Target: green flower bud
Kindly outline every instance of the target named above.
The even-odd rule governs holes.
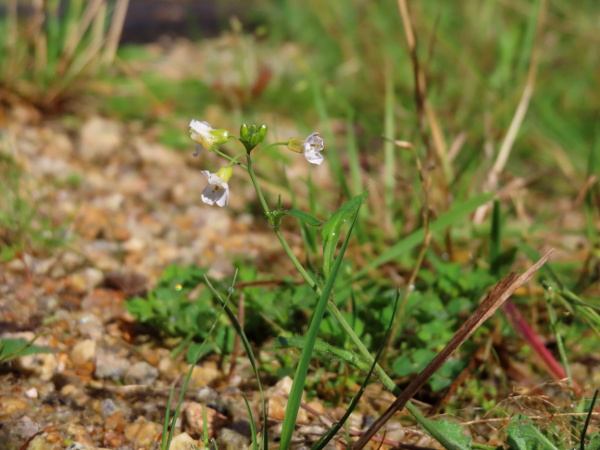
[[[244,141],[248,139],[249,132],[247,124],[246,125],[245,123],[241,125],[240,130],[240,138],[243,142]]]

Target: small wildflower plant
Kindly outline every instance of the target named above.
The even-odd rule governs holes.
[[[228,204],[230,189],[229,181],[232,176],[234,166],[244,169],[248,173],[267,218],[283,248],[296,269],[319,298],[306,336],[302,343],[302,352],[287,406],[279,448],[288,448],[292,438],[312,353],[317,343],[317,334],[327,307],[360,351],[360,359],[391,389],[395,388],[393,381],[386,375],[333,302],[329,301],[331,297],[335,280],[360,208],[366,199],[366,192],[350,200],[325,223],[300,210],[283,210],[279,200],[277,209],[270,208],[263,194],[254,170],[254,164],[258,156],[268,149],[276,147],[283,147],[296,153],[302,153],[309,164],[320,165],[323,161],[324,141],[316,131],[305,138],[293,137],[286,142],[278,142],[266,145],[257,151],[257,147],[264,142],[268,129],[267,125],[241,125],[238,137],[222,129],[213,129],[206,121],[191,120],[190,125],[190,136],[197,145],[195,156],[204,149],[228,160],[228,165],[214,173],[206,169],[201,172],[209,180],[200,197],[205,204],[223,207]],[[310,226],[322,227],[323,253],[324,260],[323,269],[324,280],[316,279],[297,259],[279,228],[284,216],[292,216]],[[244,146],[244,151],[232,157],[222,151],[217,147],[233,139],[237,140]],[[339,251],[335,254],[339,243],[340,231],[345,222],[350,224],[350,229]],[[263,428],[263,448],[266,448],[267,428]]]
[[[376,376],[385,387],[396,394],[400,393],[394,382],[377,362],[383,347],[375,357],[370,352],[333,301],[333,288],[353,229],[360,209],[367,197],[367,191],[347,201],[324,222],[300,210],[283,210],[280,199],[276,209],[270,208],[260,186],[254,170],[254,162],[265,150],[280,146],[297,153],[302,153],[309,164],[320,165],[325,160],[321,153],[325,147],[324,141],[316,131],[305,138],[293,137],[286,142],[276,142],[255,150],[264,141],[269,127],[265,125],[241,125],[239,136],[234,135],[223,129],[213,129],[207,122],[192,120],[190,124],[190,136],[197,145],[195,156],[204,149],[228,160],[228,165],[214,173],[205,169],[201,173],[209,180],[201,195],[202,202],[223,207],[228,204],[230,187],[229,183],[235,166],[242,168],[248,173],[267,219],[287,255],[297,271],[318,298],[306,336],[295,340],[294,346],[302,350],[286,408],[279,445],[281,449],[288,449],[291,443],[313,352],[321,346],[316,337],[327,308],[358,351],[349,360],[361,361],[361,366],[368,369],[361,389],[353,400],[343,418],[323,436],[313,448],[322,449],[341,427],[355,407],[372,375]],[[279,227],[284,216],[292,216],[309,226],[320,227],[323,249],[323,260],[319,278],[305,268],[295,255]],[[405,407],[428,433],[448,448],[460,448],[460,427],[449,435],[444,426],[425,418],[411,402],[407,400]],[[244,151],[232,157],[217,148],[233,139],[237,140],[244,146]],[[263,406],[263,417],[262,442],[260,446],[253,439],[253,448],[268,448],[266,411]],[[350,226],[340,248],[341,228]],[[247,342],[242,328],[238,325],[236,329],[243,341]],[[247,345],[247,351],[251,364],[254,360],[251,348]],[[234,326],[237,322],[234,314],[229,310],[228,314]],[[217,291],[213,291],[214,295],[227,307]],[[386,336],[393,334],[391,322]]]

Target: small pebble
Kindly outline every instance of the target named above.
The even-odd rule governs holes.
[[[96,357],[96,341],[89,339],[77,343],[73,348],[70,354],[71,359],[73,363],[77,366],[81,366],[88,362],[93,361]]]
[[[201,449],[205,448],[202,441],[198,441],[193,439],[189,434],[185,433],[181,433],[173,438],[171,442],[170,450],[193,450],[197,447]]]
[[[244,450],[248,449],[251,442],[250,439],[235,431],[231,429],[227,428],[222,428],[218,434],[217,441],[217,445],[219,450]]]
[[[115,413],[118,409],[118,408],[112,399],[105,399],[100,403],[100,411],[103,417],[105,418]]]
[[[128,360],[116,356],[107,351],[99,350],[97,353],[96,362],[96,366],[94,374],[96,378],[103,379],[112,379],[116,381],[120,381],[124,373],[129,366]]]
[[[150,385],[157,379],[159,370],[146,362],[142,361],[136,363],[132,366],[127,369],[124,376],[124,383],[128,385]]]

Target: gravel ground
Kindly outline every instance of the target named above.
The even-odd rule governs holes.
[[[5,449],[149,449],[158,448],[171,383],[180,386],[189,366],[180,358],[170,359],[171,348],[133,320],[124,305],[126,298],[148,292],[169,262],[210,267],[210,275],[217,278],[233,274],[231,260],[237,256],[267,263],[282,275],[293,275],[277,243],[260,218],[244,213],[244,203],[254,199],[250,190],[232,197],[230,208],[207,207],[199,199],[205,180],[199,172],[201,160],[192,157],[193,145],[183,154],[161,146],[139,123],[122,123],[92,113],[73,124],[42,119],[27,107],[17,107],[3,118],[2,154],[11,156],[24,171],[19,194],[35,207],[33,226],[44,218],[57,225],[56,234],[68,243],[53,250],[29,246],[16,258],[0,266],[0,336],[30,339],[43,332],[36,343],[51,349],[51,353],[22,357],[0,367],[0,448]],[[240,356],[234,378],[224,372],[218,360],[209,358],[195,368],[172,449],[203,448],[203,406],[207,407],[208,431],[220,449],[244,449],[250,444],[250,424],[241,392],[248,396],[256,418],[260,417],[260,403],[247,359]],[[328,409],[316,399],[299,415],[298,448],[311,441],[343,412],[343,408]],[[278,435],[291,380],[287,378],[267,385],[271,435]],[[369,399],[352,418],[353,427],[361,429],[394,398],[375,384],[364,397]],[[386,439],[432,444],[416,431],[391,422]],[[4,245],[13,239],[0,230]],[[344,448],[342,436],[331,448]]]

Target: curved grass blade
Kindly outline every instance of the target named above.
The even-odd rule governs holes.
[[[480,206],[488,202],[494,198],[494,194],[488,193],[483,193],[454,206],[451,210],[441,216],[435,221],[430,223],[429,229],[432,233],[439,232],[452,225],[464,220],[464,217],[474,211]],[[419,229],[401,240],[397,243],[385,251],[377,258],[365,267],[354,274],[352,278],[355,279],[362,277],[370,270],[375,268],[398,257],[405,252],[410,250],[414,247],[423,242],[424,234],[424,229]]]
[[[596,389],[590,405],[590,406],[583,429],[582,430],[580,441],[580,450],[585,450],[585,438],[590,421],[594,410],[594,408],[599,391],[600,390]]]
[[[242,396],[243,396],[248,413],[250,424],[251,431],[252,447],[253,450],[258,450],[258,444],[256,438],[257,434],[255,422],[254,421],[252,412],[248,401],[246,396],[242,391]]]
[[[171,428],[166,436],[164,432],[161,441],[161,450],[169,450],[175,429],[175,424],[178,417],[183,400],[194,368],[203,353],[203,348],[212,332],[214,331],[222,313],[228,308],[227,303],[231,297],[237,276],[237,270],[233,276],[232,287],[226,301],[224,301],[219,297],[222,306],[221,310],[215,319],[207,335],[207,337],[202,343],[196,354],[197,354],[195,361],[191,364],[181,389],[181,392],[178,401],[171,423]],[[204,276],[205,280],[214,293],[214,289],[210,284],[205,274]],[[170,406],[170,402],[167,406],[167,416]]]
[[[263,420],[262,448],[266,450],[268,445],[267,410],[263,391],[259,376],[257,363],[251,347],[246,335],[236,316],[223,299],[218,291],[213,286],[205,274],[205,282],[211,291],[223,306],[224,310],[231,322],[235,330],[241,338],[243,344],[250,362],[257,381],[262,406]]]
[[[367,373],[371,370],[368,362],[359,355],[350,351],[333,346],[320,339],[317,339],[314,346],[314,351],[325,353],[329,357],[335,360],[342,360],[349,364],[354,366],[362,371]],[[275,349],[283,349],[296,348],[302,351],[305,346],[305,338],[300,336],[289,337],[279,336],[278,335],[272,348]]]
[[[339,421],[324,435],[313,446],[310,450],[319,450],[324,448],[326,444],[330,441],[341,428],[347,420],[358,404],[368,384],[383,350],[391,332],[399,302],[399,291],[396,291],[396,295],[393,312],[384,338],[376,355],[368,373],[363,382],[358,392],[351,402],[346,411]]]
[[[322,319],[338,273],[339,269],[360,210],[360,207],[366,198],[368,192],[366,191],[359,197],[360,201],[358,207],[354,208],[352,221],[348,232],[328,277],[317,304],[307,334],[304,348],[299,361],[291,391],[286,408],[280,444],[280,448],[285,449],[289,448],[292,437],[304,387],[306,380],[310,361],[315,344]]]
[[[340,229],[347,221],[356,216],[357,212],[360,208],[366,197],[366,192],[353,198],[343,204],[338,210],[333,213],[331,217],[323,227],[322,231],[323,247],[323,270],[325,277],[329,277],[332,265],[335,260],[335,252],[340,236]]]

